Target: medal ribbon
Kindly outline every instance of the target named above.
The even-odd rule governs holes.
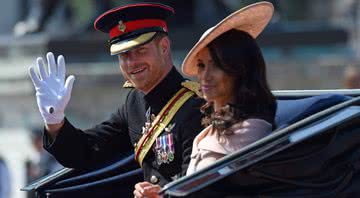
[[[174,148],[172,134],[167,134],[167,138],[170,151],[170,152],[174,153]]]
[[[162,136],[160,137],[162,144],[163,148],[162,148],[165,153],[167,151],[166,146],[167,148],[166,136]]]

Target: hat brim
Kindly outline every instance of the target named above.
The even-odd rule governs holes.
[[[182,71],[185,75],[190,76],[194,76],[197,74],[196,59],[195,61],[196,56],[200,50],[207,46],[209,43],[222,34],[232,29],[242,30],[248,33],[255,39],[264,29],[271,19],[274,11],[273,5],[269,2],[264,1],[249,5],[233,13],[224,19],[213,27],[209,29],[203,34],[199,40],[186,56],[182,64]]]
[[[121,41],[117,43],[112,44],[110,48],[110,51],[111,55],[116,55],[133,49],[137,47],[145,44],[151,41],[155,36],[157,32],[149,32],[142,34],[133,38]]]

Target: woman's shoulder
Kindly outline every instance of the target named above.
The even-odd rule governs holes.
[[[257,119],[251,118],[253,119],[247,119],[238,123],[233,125],[232,127],[233,133],[229,135],[224,135],[220,138],[220,142],[219,142],[224,148],[226,150],[229,152],[233,152],[240,149],[245,146],[254,142],[270,134],[272,129],[272,125],[268,122],[262,119]]]
[[[272,128],[272,124],[267,121],[263,119],[255,118],[251,118],[242,121],[238,123],[233,125],[234,129],[234,132],[241,130],[270,130],[270,132]]]
[[[250,118],[252,119],[247,119],[240,122],[232,126],[233,135],[235,136],[239,136],[239,140],[238,141],[242,142],[242,144],[246,142],[246,143],[255,141],[271,133],[272,129],[272,125],[268,122],[262,119]],[[236,141],[238,140],[233,140]]]

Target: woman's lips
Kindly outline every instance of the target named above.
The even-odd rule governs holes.
[[[215,86],[209,85],[202,85],[201,88],[202,91],[208,91],[214,87]]]

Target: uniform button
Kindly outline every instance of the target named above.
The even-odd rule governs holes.
[[[134,147],[138,146],[137,145],[137,143],[134,143]]]
[[[151,176],[150,181],[151,183],[156,184],[160,181],[159,180],[156,176],[152,175],[154,176]]]
[[[95,151],[99,151],[100,149],[98,145],[96,144],[94,145],[93,146],[93,150]]]

